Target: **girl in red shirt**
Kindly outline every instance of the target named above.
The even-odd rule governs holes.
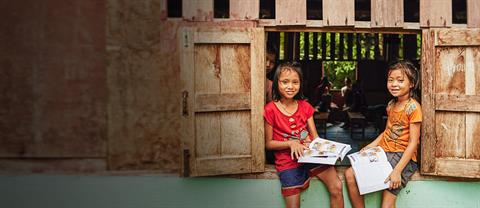
[[[264,112],[265,124],[265,136],[266,148],[269,150],[274,150],[276,167],[282,187],[282,194],[285,200],[287,207],[300,207],[300,192],[308,187],[311,177],[315,176],[322,180],[330,193],[330,203],[331,207],[343,207],[343,199],[342,184],[334,167],[329,165],[307,164],[301,164],[297,162],[298,158],[302,156],[304,150],[308,148],[308,143],[314,138],[318,137],[313,118],[314,109],[309,103],[303,100],[302,85],[302,74],[299,66],[290,62],[279,65],[274,76],[272,90],[273,100],[265,106]]]

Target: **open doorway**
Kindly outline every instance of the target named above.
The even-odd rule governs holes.
[[[350,144],[353,148],[351,152],[357,151],[372,141],[385,129],[386,119],[386,105],[392,98],[386,88],[387,65],[393,61],[407,59],[419,67],[421,52],[421,35],[413,33],[404,34],[400,33],[338,32],[267,32],[267,45],[276,49],[277,57],[276,64],[287,61],[295,61],[300,63],[304,77],[304,94],[310,104],[316,108],[316,112],[314,116],[318,132],[320,136],[331,140]],[[341,164],[347,164],[349,160],[344,160]],[[331,99],[323,99],[327,96]]]

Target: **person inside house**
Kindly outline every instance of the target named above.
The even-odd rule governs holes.
[[[343,110],[347,110],[352,106],[353,102],[353,96],[352,85],[352,81],[349,77],[345,77],[344,82],[345,85],[341,88],[341,95],[344,100]]]
[[[275,67],[277,62],[277,47],[271,43],[267,43],[266,54],[266,59],[265,70],[266,74],[265,85],[265,102],[266,104],[272,101],[272,86],[273,82],[272,82],[275,71]],[[275,160],[273,151],[269,150],[265,150],[266,163],[269,164],[274,164],[274,160]]]

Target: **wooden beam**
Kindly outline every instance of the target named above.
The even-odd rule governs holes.
[[[452,0],[420,0],[420,27],[450,27],[452,24]]]
[[[435,110],[451,111],[474,112],[480,112],[480,96],[474,95],[456,95],[440,94],[436,94],[435,97]]]
[[[212,21],[213,19],[213,0],[184,0],[182,3],[182,11],[184,20],[191,21]]]
[[[355,24],[354,13],[355,13],[354,8],[354,0],[323,0],[323,26],[352,26]]]
[[[435,43],[436,46],[457,46],[461,45],[476,46],[480,45],[480,28],[476,28],[474,29],[470,29],[469,33],[464,32],[465,30],[458,29],[442,30],[438,31],[437,33],[438,39]]]
[[[371,28],[378,27],[403,27],[404,9],[403,0],[371,0]]]
[[[476,28],[480,27],[480,13],[477,11],[480,11],[480,1],[476,0],[467,0],[467,27],[472,28]]]
[[[259,0],[230,0],[230,19],[233,20],[255,20],[259,19],[259,11],[260,5]]]
[[[297,0],[276,0],[275,2],[275,6],[276,12],[275,10],[276,18],[276,25],[306,25],[306,0],[299,1]]]

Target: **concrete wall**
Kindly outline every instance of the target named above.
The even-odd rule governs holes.
[[[134,176],[85,176],[29,175],[27,176],[0,176],[0,201],[2,207],[17,208],[38,208],[42,207],[55,208],[105,207],[128,208],[140,207],[144,208],[155,207],[227,207],[232,208],[239,207],[285,207],[279,189],[280,185],[278,180],[256,179],[202,178],[182,178],[156,175]],[[397,203],[397,207],[419,208],[480,208],[480,200],[477,196],[480,192],[480,182],[417,181],[413,181],[400,193]],[[309,189],[302,193],[302,207],[329,207],[326,189],[320,181],[314,179]],[[366,196],[366,207],[380,207],[381,193],[377,192]],[[347,207],[351,207],[347,197],[345,197]],[[344,197],[347,196],[346,191],[344,187]]]

